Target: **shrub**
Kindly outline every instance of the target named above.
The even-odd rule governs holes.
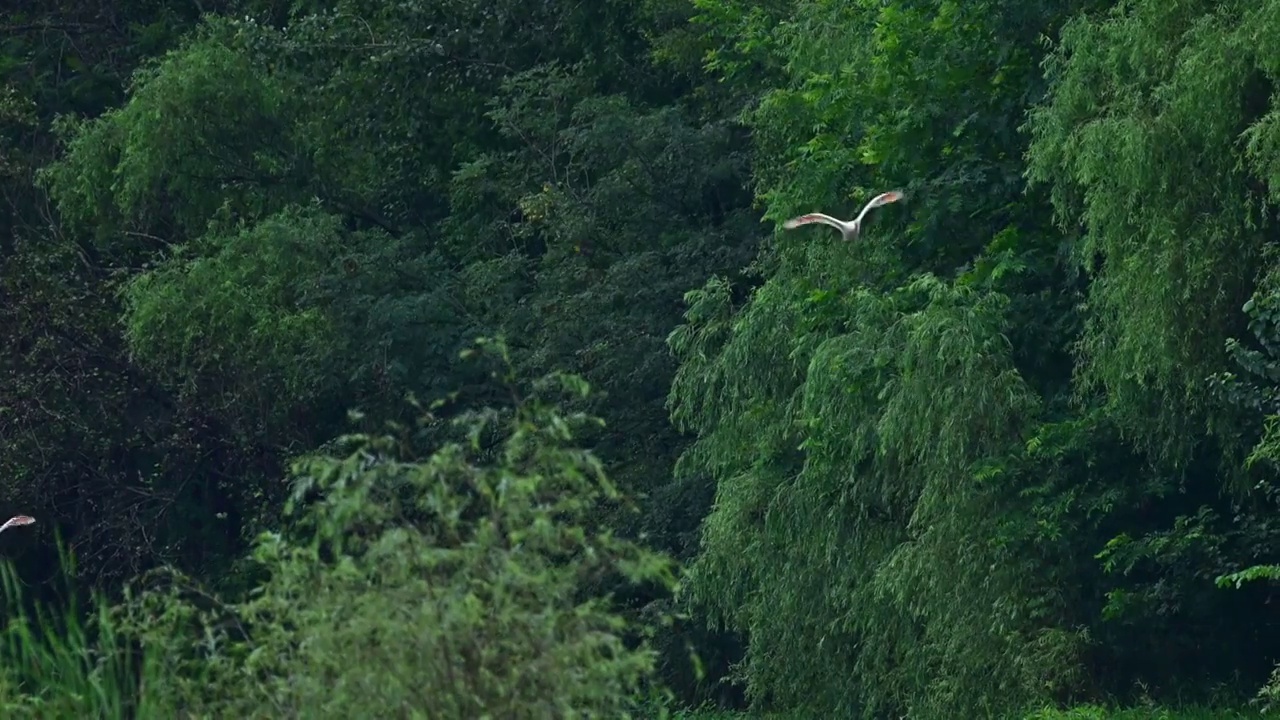
[[[117,636],[127,636],[141,647],[138,717],[346,718],[353,717],[476,718],[629,717],[660,691],[652,680],[656,659],[644,631],[665,618],[647,618],[647,627],[623,615],[608,597],[588,592],[606,579],[673,586],[673,561],[602,531],[587,530],[593,513],[618,495],[593,454],[572,447],[575,429],[595,419],[561,413],[544,400],[555,392],[586,395],[582,380],[559,374],[547,377],[512,413],[474,412],[452,422],[465,433],[424,458],[413,449],[417,429],[440,424],[426,411],[420,428],[398,428],[383,436],[345,436],[346,457],[317,454],[296,461],[288,529],[259,537],[253,557],[263,578],[247,599],[226,602],[171,569],[153,573],[104,618],[116,653],[127,652]],[[485,447],[495,428],[501,430],[495,447]]]

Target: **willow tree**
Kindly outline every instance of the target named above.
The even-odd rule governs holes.
[[[1076,265],[1090,274],[1088,327],[1079,344],[1081,390],[1104,393],[1113,414],[1135,438],[1174,464],[1186,464],[1215,413],[1205,380],[1228,361],[1223,349],[1226,338],[1243,330],[1242,306],[1259,276],[1263,249],[1268,239],[1277,154],[1271,85],[1278,67],[1269,35],[1277,28],[1273,3],[1181,3],[1130,2],[1101,15],[1077,17],[1063,29],[1061,45],[1045,66],[1053,97],[1031,114],[1028,177],[1051,191],[1055,213],[1071,237],[1070,250]]]
[[[1145,511],[1142,519],[1122,529],[1101,555],[1109,568],[1136,580],[1110,594],[1105,612],[1115,620],[1109,643],[1128,664],[1157,668],[1169,686],[1192,658],[1255,682],[1272,660],[1275,635],[1265,618],[1265,588],[1223,598],[1209,583],[1214,576],[1274,558],[1280,549],[1268,518],[1275,513],[1274,473],[1267,436],[1256,448],[1276,381],[1265,359],[1274,343],[1275,266],[1273,208],[1280,186],[1275,84],[1280,70],[1280,3],[1139,2],[1076,18],[1063,28],[1061,44],[1045,66],[1053,94],[1031,114],[1028,176],[1050,191],[1058,220],[1069,235],[1071,261],[1089,276],[1087,326],[1077,345],[1079,395],[1097,399],[1125,438],[1147,452],[1152,465],[1133,502]]]
[[[1040,89],[1038,36],[1063,10],[1009,3],[861,4],[795,3],[773,27],[750,20],[758,12],[736,3],[707,3],[706,19],[729,37],[719,59],[729,71],[746,65],[787,68],[782,85],[768,89],[749,115],[756,143],[759,194],[773,220],[816,208],[835,213],[887,187],[905,187],[908,205],[886,208],[857,245],[844,244],[831,232],[794,232],[779,236],[755,264],[760,284],[744,301],[741,288],[718,279],[690,295],[687,323],[670,337],[681,364],[670,398],[673,417],[699,438],[681,460],[681,472],[710,474],[717,482],[716,506],[707,521],[690,591],[696,603],[750,638],[745,678],[757,702],[874,718],[909,711],[928,718],[984,715],[1074,688],[1083,635],[1068,621],[1075,598],[1053,582],[1082,561],[1058,540],[1075,518],[1053,517],[1024,496],[1028,473],[1056,463],[1031,457],[1027,441],[1057,427],[1063,338],[1074,328],[1068,315],[1073,285],[1055,259],[1059,238],[1039,196],[1023,196],[1019,114]]]
[[[1272,343],[1270,285],[1254,288],[1265,265],[1275,146],[1270,90],[1275,74],[1277,5],[1135,2],[1090,14],[1092,7],[1004,3],[795,3],[754,10],[739,2],[700,2],[723,40],[711,60],[740,83],[745,68],[784,69],[751,112],[760,197],[773,221],[813,208],[836,212],[882,188],[905,186],[911,201],[885,211],[860,243],[849,247],[827,233],[782,233],[758,260],[754,292],[720,279],[691,294],[687,322],[670,340],[682,363],[669,400],[674,418],[697,436],[680,469],[716,478],[716,506],[706,523],[691,589],[693,600],[751,640],[744,675],[757,702],[868,716],[966,717],[991,714],[1020,704],[1145,687],[1186,696],[1220,681],[1240,690],[1265,677],[1274,635],[1262,617],[1264,593],[1222,593],[1212,580],[1276,553],[1270,492],[1237,504],[1223,494],[1258,435],[1273,392],[1264,350]],[[1269,434],[1252,454],[1254,479],[1270,483]],[[1041,74],[1041,35],[1062,36]],[[1249,383],[1223,373],[1243,368]]]

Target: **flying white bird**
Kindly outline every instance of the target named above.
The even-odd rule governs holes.
[[[5,522],[0,527],[0,533],[11,527],[24,526],[36,523],[35,519],[29,516],[19,515],[11,518]]]
[[[799,216],[783,222],[783,227],[787,229],[794,229],[803,225],[819,223],[829,225],[839,230],[845,242],[856,239],[860,232],[862,222],[869,211],[876,207],[902,200],[905,195],[900,191],[895,190],[880,194],[869,201],[856,218],[851,221],[843,221],[822,213],[813,213]]]

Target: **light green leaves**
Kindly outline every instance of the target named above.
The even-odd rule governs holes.
[[[336,219],[314,211],[287,211],[251,228],[215,234],[200,241],[200,254],[175,257],[153,271],[136,276],[125,289],[128,342],[139,360],[194,390],[208,383],[258,389],[266,397],[289,397],[304,405],[320,391],[325,379],[314,370],[332,365],[345,343],[316,281],[323,275],[341,272],[339,261],[348,252]]]
[[[1069,232],[1083,231],[1073,251],[1079,265],[1092,273],[1089,328],[1080,345],[1084,387],[1105,390],[1122,421],[1147,445],[1170,458],[1185,458],[1203,419],[1216,411],[1205,402],[1204,379],[1223,365],[1222,345],[1257,274],[1261,196],[1248,165],[1266,174],[1270,162],[1266,93],[1250,37],[1269,33],[1266,9],[1245,13],[1241,4],[1133,2],[1098,16],[1076,18],[1063,29],[1063,43],[1046,64],[1053,96],[1031,113],[1028,178],[1049,188],[1060,223]]]
[[[62,212],[79,223],[97,225],[99,240],[122,259],[131,258],[124,248],[154,249],[154,243],[140,242],[140,235],[119,236],[119,230],[136,230],[148,233],[175,222],[183,234],[168,240],[179,241],[199,235],[221,206],[230,202],[233,210],[250,216],[275,209],[266,199],[276,194],[297,157],[289,126],[291,110],[279,82],[218,36],[219,25],[138,73],[129,104],[85,123],[63,123],[68,154],[44,173],[47,183]]]

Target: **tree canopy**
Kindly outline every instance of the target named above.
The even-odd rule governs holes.
[[[423,2],[224,0],[179,11],[151,3],[63,0],[0,10],[0,488],[5,508],[39,518],[3,538],[12,563],[7,665],[40,667],[0,671],[0,705],[16,715],[124,713],[345,717],[375,698],[394,717],[623,717],[709,702],[830,717],[1011,717],[1043,707],[1129,701],[1241,703],[1280,695],[1280,625],[1269,610],[1280,578],[1280,272],[1275,219],[1280,190],[1280,1],[722,0]],[[812,211],[850,218],[872,196],[894,188],[906,199],[874,210],[853,243],[824,226],[782,229],[783,220]],[[63,608],[66,624],[33,631],[49,606]],[[114,672],[121,694],[83,690]],[[61,562],[71,584],[65,594],[47,584]]]

